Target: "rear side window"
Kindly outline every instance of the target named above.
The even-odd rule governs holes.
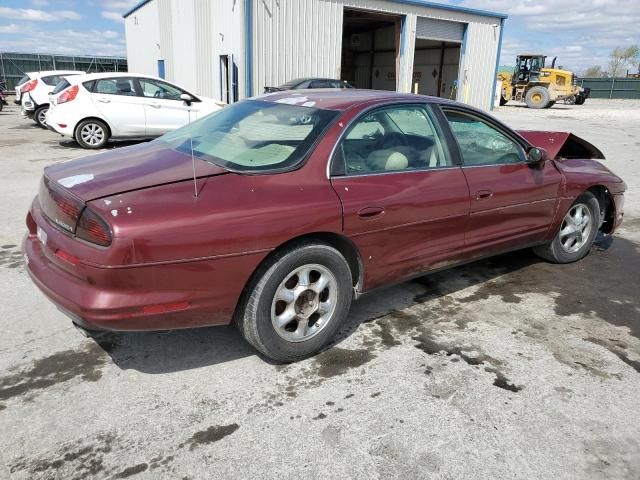
[[[496,165],[525,162],[524,152],[520,145],[495,127],[476,117],[456,112],[444,111],[459,146],[463,159],[464,165],[473,166]]]
[[[128,96],[136,96],[136,92],[134,82],[132,79],[126,78],[114,78],[110,79],[103,79],[97,80],[94,89],[94,93],[115,95]]]
[[[87,91],[92,92],[94,88],[95,84],[95,80],[91,80],[93,81],[89,81],[85,82],[82,84]]]
[[[61,78],[57,75],[53,75],[55,76],[50,76],[42,77],[42,79],[44,83],[50,86],[56,86],[59,82]]]
[[[405,105],[407,106],[388,107],[366,114],[355,123],[342,141],[340,153],[344,162],[344,173],[349,174],[362,174],[425,169],[451,166],[452,162],[439,133],[425,108],[421,106]]]
[[[56,86],[52,93],[55,94],[59,93],[71,85],[70,84],[66,79],[61,79]]]

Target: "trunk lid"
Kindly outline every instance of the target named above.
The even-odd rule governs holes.
[[[128,147],[120,148],[49,167],[45,169],[45,176],[63,187],[75,196],[85,202],[111,195],[191,179],[193,174],[191,157],[167,147],[163,142],[156,141]],[[196,177],[205,177],[229,173],[225,169],[196,158]]]
[[[550,158],[558,160],[565,159],[605,159],[603,153],[597,148],[585,140],[569,132],[533,131],[516,131],[532,145],[544,149],[548,154]]]

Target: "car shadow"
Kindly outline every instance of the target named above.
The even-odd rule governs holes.
[[[561,317],[575,314],[594,315],[613,325],[627,327],[632,335],[640,338],[640,317],[637,302],[637,274],[640,270],[640,245],[621,237],[600,236],[590,254],[584,259],[573,264],[557,265],[540,260],[531,250],[517,251],[420,277],[415,280],[367,294],[353,304],[349,317],[327,349],[343,343],[363,325],[391,314],[393,321],[402,321],[402,316],[393,315],[415,305],[424,305],[427,312],[430,308],[438,309],[438,300],[472,286],[469,295],[455,298],[460,305],[496,296],[509,305],[519,303],[527,296],[534,293],[548,296],[554,300],[555,315]],[[258,354],[241,336],[233,326],[170,331],[163,333],[107,333],[94,339],[121,369],[133,369],[144,373],[157,374],[186,370],[219,364]],[[428,314],[420,319],[426,324],[431,321]],[[264,357],[265,362],[274,363]]]
[[[88,152],[100,152],[108,150],[130,146],[150,141],[150,139],[129,140],[108,142],[104,148],[93,150],[85,149],[78,144],[75,140],[71,139],[65,139],[58,142],[58,146],[54,148],[74,149],[85,150]]]

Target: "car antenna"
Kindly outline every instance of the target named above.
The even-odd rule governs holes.
[[[189,94],[183,93],[180,97],[184,103],[187,107],[188,115],[188,124],[189,134],[190,148],[192,163],[192,167],[194,187],[194,196],[197,200],[198,196],[198,193],[196,171],[193,144],[193,138],[191,126],[191,106],[193,99]]]

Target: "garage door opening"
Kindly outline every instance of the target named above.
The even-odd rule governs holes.
[[[343,19],[342,57],[341,62],[341,80],[345,80],[357,88],[388,90],[397,91],[397,72],[399,64],[399,52],[402,17],[363,10],[345,9]]]
[[[466,24],[420,17],[417,19],[415,49],[413,67],[412,91],[416,93],[447,98],[456,100],[458,91],[461,57],[461,48]]]

